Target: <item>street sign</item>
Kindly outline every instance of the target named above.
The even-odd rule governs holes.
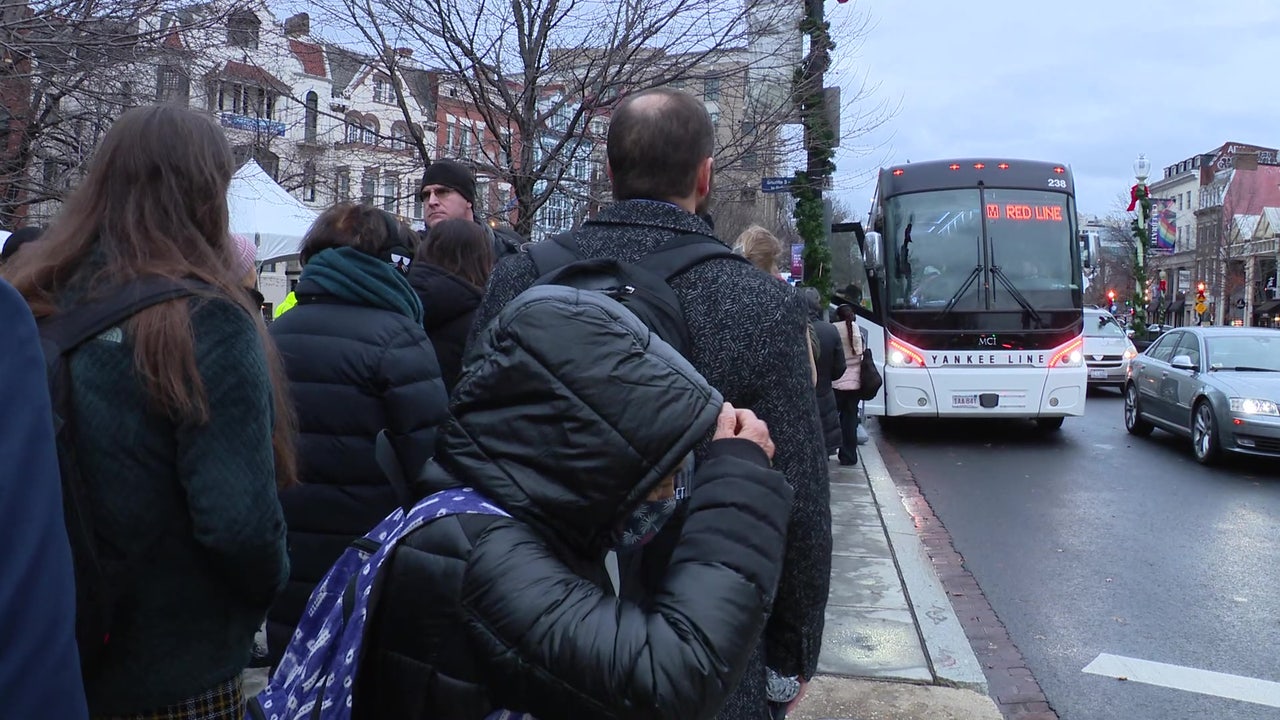
[[[1235,308],[1242,310],[1246,308],[1246,303],[1244,299],[1238,299],[1235,304]]]
[[[1197,313],[1203,315],[1207,310],[1207,305],[1203,302],[1197,302],[1194,308]]]
[[[778,193],[789,192],[794,178],[792,177],[764,177],[761,181],[761,191],[765,193]]]

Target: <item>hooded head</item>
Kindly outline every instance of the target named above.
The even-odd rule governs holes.
[[[723,399],[683,357],[619,304],[595,292],[548,285],[533,287],[508,304],[480,335],[463,360],[464,372],[454,390],[451,419],[439,432],[435,460],[457,482],[476,488],[521,520],[535,525],[584,552],[601,551],[610,544],[614,531],[662,480],[676,471],[687,454],[714,429]]]

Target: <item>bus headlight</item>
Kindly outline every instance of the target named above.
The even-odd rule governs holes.
[[[891,337],[886,344],[886,361],[888,365],[895,367],[924,367],[924,360],[921,352],[909,344]]]
[[[1080,367],[1083,363],[1083,355],[1082,351],[1084,342],[1083,336],[1074,339],[1056,349],[1051,357],[1049,364],[1049,368],[1062,367]]]

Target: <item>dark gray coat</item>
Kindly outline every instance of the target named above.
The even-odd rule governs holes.
[[[814,676],[821,644],[830,578],[831,536],[830,491],[823,435],[810,378],[807,329],[808,311],[788,285],[744,263],[726,259],[708,261],[671,280],[671,286],[680,299],[692,340],[691,364],[734,406],[751,409],[768,424],[777,449],[774,466],[783,472],[795,491],[782,577],[773,611],[756,657],[718,717],[739,720],[767,719],[765,663],[785,675]],[[671,204],[641,200],[618,202],[579,229],[577,239],[584,254],[633,262],[678,234],[712,232],[701,219]],[[477,314],[472,338],[510,301],[537,280],[530,257],[524,253],[504,259],[496,268]],[[644,560],[657,568],[646,573],[650,592],[667,559],[657,552],[671,545],[660,536]],[[680,524],[670,523],[673,534]]]

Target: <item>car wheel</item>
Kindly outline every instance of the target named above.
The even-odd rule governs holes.
[[[1214,410],[1208,401],[1203,400],[1195,406],[1193,413],[1192,428],[1193,451],[1196,460],[1202,464],[1210,464],[1217,460],[1220,453],[1220,448]]]
[[[1131,383],[1124,388],[1124,417],[1126,430],[1133,435],[1141,437],[1149,436],[1155,427],[1141,417],[1138,392],[1136,385]]]
[[[1034,419],[1039,431],[1046,432],[1051,432],[1060,430],[1063,426],[1065,419],[1064,417],[1043,417]]]

